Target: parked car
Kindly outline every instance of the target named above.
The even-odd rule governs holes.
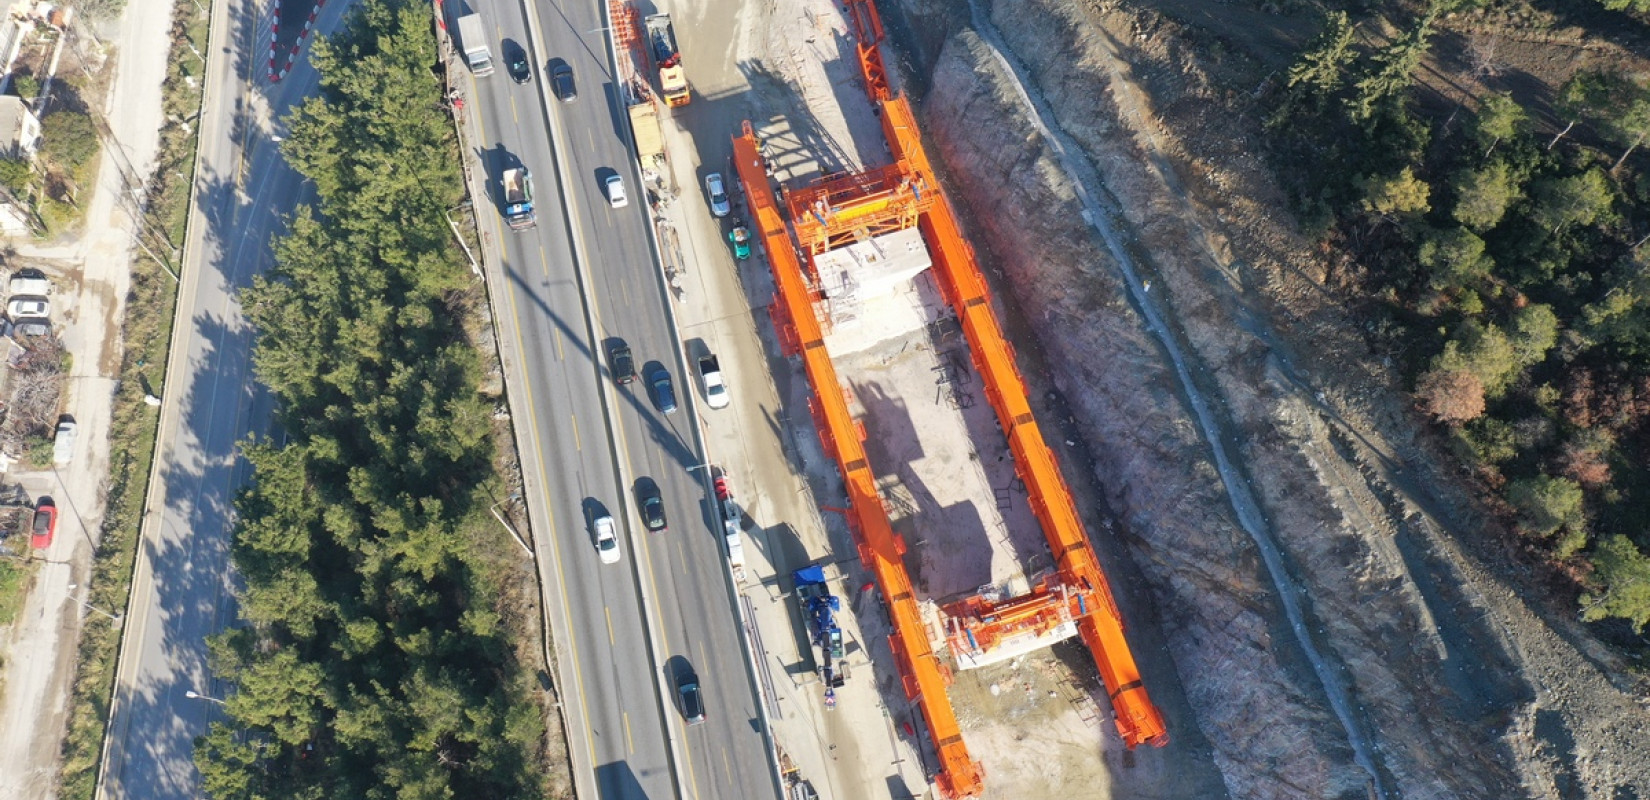
[[[667,520],[661,495],[656,487],[650,487],[642,493],[638,504],[640,513],[647,530],[654,533],[666,532],[668,528]]]
[[[652,389],[655,403],[659,410],[667,415],[673,413],[678,409],[671,376],[667,369],[661,366],[655,369],[649,376],[649,383]]]
[[[42,337],[51,335],[51,325],[49,319],[42,317],[26,317],[22,318],[14,318],[14,330],[18,335],[36,337]]]
[[[732,243],[737,260],[745,260],[749,258],[751,252],[750,237],[750,231],[741,220],[734,220],[733,227],[726,237]]]
[[[697,363],[706,396],[707,404],[711,409],[718,409],[727,407],[730,402],[729,393],[721,372],[717,358],[713,355],[707,355],[698,359]]]
[[[722,175],[718,173],[711,173],[706,178],[706,187],[710,205],[710,209],[715,217],[727,217],[731,211],[731,204],[724,183]]]
[[[51,293],[51,282],[39,270],[22,270],[10,280],[8,287],[9,294],[15,297],[20,296],[43,297]]]
[[[616,383],[621,384],[628,384],[636,379],[636,375],[633,355],[630,347],[621,340],[616,339],[609,342],[608,353],[610,370]]]
[[[35,549],[45,549],[50,546],[54,538],[57,521],[57,512],[54,501],[49,497],[41,497],[37,503],[32,526],[31,547]]]
[[[60,420],[57,426],[54,441],[54,465],[66,465],[72,460],[74,444],[78,430],[76,422],[71,418],[64,416]]]
[[[605,187],[608,200],[612,208],[623,208],[629,203],[622,177],[618,174],[613,174],[606,179]]]
[[[552,87],[555,94],[561,102],[572,102],[577,96],[574,75],[571,67],[565,64],[561,64],[554,67],[551,74]]]
[[[593,526],[598,554],[601,562],[605,564],[613,564],[618,562],[621,556],[616,535],[616,530],[613,518],[607,514],[602,514],[593,521]]]
[[[696,675],[691,669],[685,669],[678,675],[677,690],[681,705],[681,712],[688,725],[695,725],[703,723],[706,719],[706,715],[701,688]]]
[[[50,302],[44,297],[23,297],[13,296],[7,306],[7,313],[13,319],[28,317],[49,317]]]

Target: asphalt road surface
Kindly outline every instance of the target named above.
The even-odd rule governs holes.
[[[507,73],[507,61],[530,42],[526,13],[519,2],[478,3],[498,67],[493,75],[473,79],[480,140],[471,143],[484,166],[486,195],[477,199],[477,212],[483,236],[497,243],[509,290],[495,311],[507,334],[517,341],[526,374],[527,409],[515,409],[514,423],[527,426],[523,456],[542,478],[548,519],[534,519],[535,550],[548,561],[542,571],[566,616],[552,622],[571,649],[574,663],[563,666],[565,708],[574,758],[592,765],[602,798],[675,797],[670,755],[628,538],[620,536],[620,563],[601,564],[594,545],[590,522],[605,513],[622,524],[626,519],[601,396],[603,387],[573,244],[575,232],[589,241],[589,216],[610,229],[622,216],[640,214],[639,206],[614,210],[577,184],[563,191],[547,119],[559,130],[572,130],[580,145],[595,139],[582,120],[568,120],[569,112],[600,106],[599,88],[588,60],[578,64],[581,98],[572,105],[546,105],[540,57],[532,56],[534,79],[518,85]],[[538,225],[526,231],[512,232],[501,219],[503,171],[525,166],[534,176]]]
[[[575,762],[588,758],[602,798],[756,798],[777,796],[748,664],[737,637],[737,617],[694,428],[699,403],[666,308],[671,301],[648,240],[645,201],[629,146],[628,123],[608,59],[601,4],[534,4],[532,26],[519,2],[477,3],[492,36],[498,72],[475,80],[493,219],[482,209],[483,228],[500,240],[511,293],[495,300],[502,323],[520,342],[531,408],[515,420],[530,427],[524,458],[536,459],[546,485],[549,519],[535,519],[535,529],[554,546],[555,563],[544,571],[558,587],[567,617],[557,634],[571,642],[574,702],[567,703]],[[502,224],[499,180],[504,168],[530,168],[537,187],[538,227],[517,234]],[[587,523],[597,507],[619,521],[624,558],[618,565],[599,564]],[[707,721],[685,726],[674,687],[686,669],[696,672],[703,687]],[[632,347],[641,380],[619,388],[609,378],[604,347],[613,338]],[[668,532],[648,534],[635,509],[640,488],[657,487],[670,524]],[[551,64],[573,67],[578,99],[560,103],[544,84]],[[670,373],[679,410],[667,415],[655,404],[647,376],[661,367]],[[525,47],[534,70],[530,83],[515,84],[505,67]],[[630,204],[612,209],[602,185],[614,173],[624,178]],[[679,751],[681,774],[671,781],[671,740]],[[652,651],[644,634],[650,616],[658,625]]]
[[[254,388],[250,363],[252,338],[234,294],[270,263],[269,241],[285,216],[307,197],[303,183],[279,156],[269,123],[316,88],[317,74],[305,63],[274,87],[263,81],[268,42],[260,39],[260,6],[245,0],[228,0],[213,5],[213,49],[208,55],[196,203],[192,211],[179,304],[182,311],[164,386],[155,482],[151,484],[137,570],[117,676],[99,796],[139,800],[200,797],[199,778],[192,761],[193,741],[220,712],[214,700],[187,697],[189,690],[213,698],[224,690],[209,680],[204,639],[234,621],[235,609],[229,581],[228,549],[233,495],[250,469],[235,448],[247,435],[267,433],[272,410],[268,396]],[[350,3],[330,3],[317,23],[317,33],[331,31]]]

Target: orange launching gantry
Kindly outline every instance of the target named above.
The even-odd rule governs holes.
[[[850,415],[848,404],[823,340],[823,331],[812,307],[816,294],[808,284],[766,175],[766,167],[750,124],[745,122],[743,135],[733,140],[735,166],[746,189],[747,203],[756,229],[765,246],[780,298],[771,308],[786,356],[800,353],[815,396],[810,406],[826,452],[838,462],[849,503],[849,520],[862,563],[872,572],[887,602],[895,633],[890,639],[907,698],[918,701],[940,761],[939,790],[950,797],[977,797],[983,785],[981,766],[970,758],[945,693],[951,675],[930,647],[909,577],[901,562],[907,545],[892,529],[863,446],[864,430]]]
[[[1113,704],[1117,729],[1126,746],[1167,744],[1168,737],[1161,714],[1149,698],[1125,638],[1121,617],[1080,521],[1069,490],[1031,412],[1025,384],[990,306],[987,286],[920,143],[920,134],[906,98],[890,94],[880,56],[881,24],[871,0],[847,0],[868,95],[879,110],[894,164],[858,173],[833,175],[811,186],[786,192],[788,223],[769,181],[758,141],[749,121],[733,142],[735,167],[744,186],[753,223],[765,246],[779,295],[771,310],[785,355],[801,355],[815,396],[810,406],[826,452],[837,461],[849,500],[848,518],[862,563],[872,572],[887,602],[894,630],[890,640],[907,698],[918,703],[939,760],[937,787],[947,797],[974,797],[984,789],[981,765],[970,757],[945,691],[952,673],[934,652],[903,560],[907,545],[891,526],[863,445],[865,430],[850,414],[849,404],[825,346],[823,324],[815,310],[824,300],[812,258],[841,245],[916,226],[928,245],[939,290],[958,317],[1030,501],[1056,560],[1056,571],[1036,581],[1029,593],[1006,600],[974,596],[946,606],[946,634],[961,663],[1009,642],[1047,636],[1074,625],[1095,658]]]

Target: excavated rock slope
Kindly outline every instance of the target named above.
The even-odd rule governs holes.
[[[1318,279],[1324,269],[1283,220],[1281,197],[1253,156],[1255,134],[1220,111],[1222,98],[1167,26],[1148,12],[1068,0],[979,1],[983,27],[974,32],[968,0],[904,0],[902,19],[920,72],[929,75],[918,111],[999,287],[1039,337],[1052,381],[1066,397],[1095,454],[1094,474],[1130,533],[1128,547],[1150,589],[1193,719],[1170,719],[1204,734],[1231,795],[1240,798],[1650,797],[1650,716],[1637,699],[1645,691],[1567,615],[1523,599],[1523,581],[1485,533],[1472,503],[1417,440],[1399,388]],[[1087,221],[1078,182],[1107,220]],[[1047,132],[1034,123],[1025,92],[1039,102]],[[1268,548],[1282,555],[1269,567],[1260,555]],[[1252,518],[1237,513],[1251,501],[1261,512]]]

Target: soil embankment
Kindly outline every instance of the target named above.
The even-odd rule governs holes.
[[[1619,671],[1569,618],[1523,602],[1521,578],[1481,532],[1482,518],[1415,434],[1400,388],[1322,280],[1326,266],[1290,228],[1280,196],[1258,161],[1258,117],[1230,112],[1244,101],[1212,80],[1184,33],[1149,11],[1065,0],[980,1],[980,31],[974,31],[968,0],[904,0],[903,25],[921,81],[919,113],[971,223],[984,261],[1041,346],[1021,349],[1054,368],[1029,376],[1062,393],[1093,454],[1093,475],[1125,528],[1127,551],[1145,587],[1118,587],[1150,603],[1185,695],[1163,674],[1154,689],[1174,725],[1205,737],[1230,794],[1244,798],[1622,797],[1650,793],[1650,769],[1642,760],[1650,718]]]

